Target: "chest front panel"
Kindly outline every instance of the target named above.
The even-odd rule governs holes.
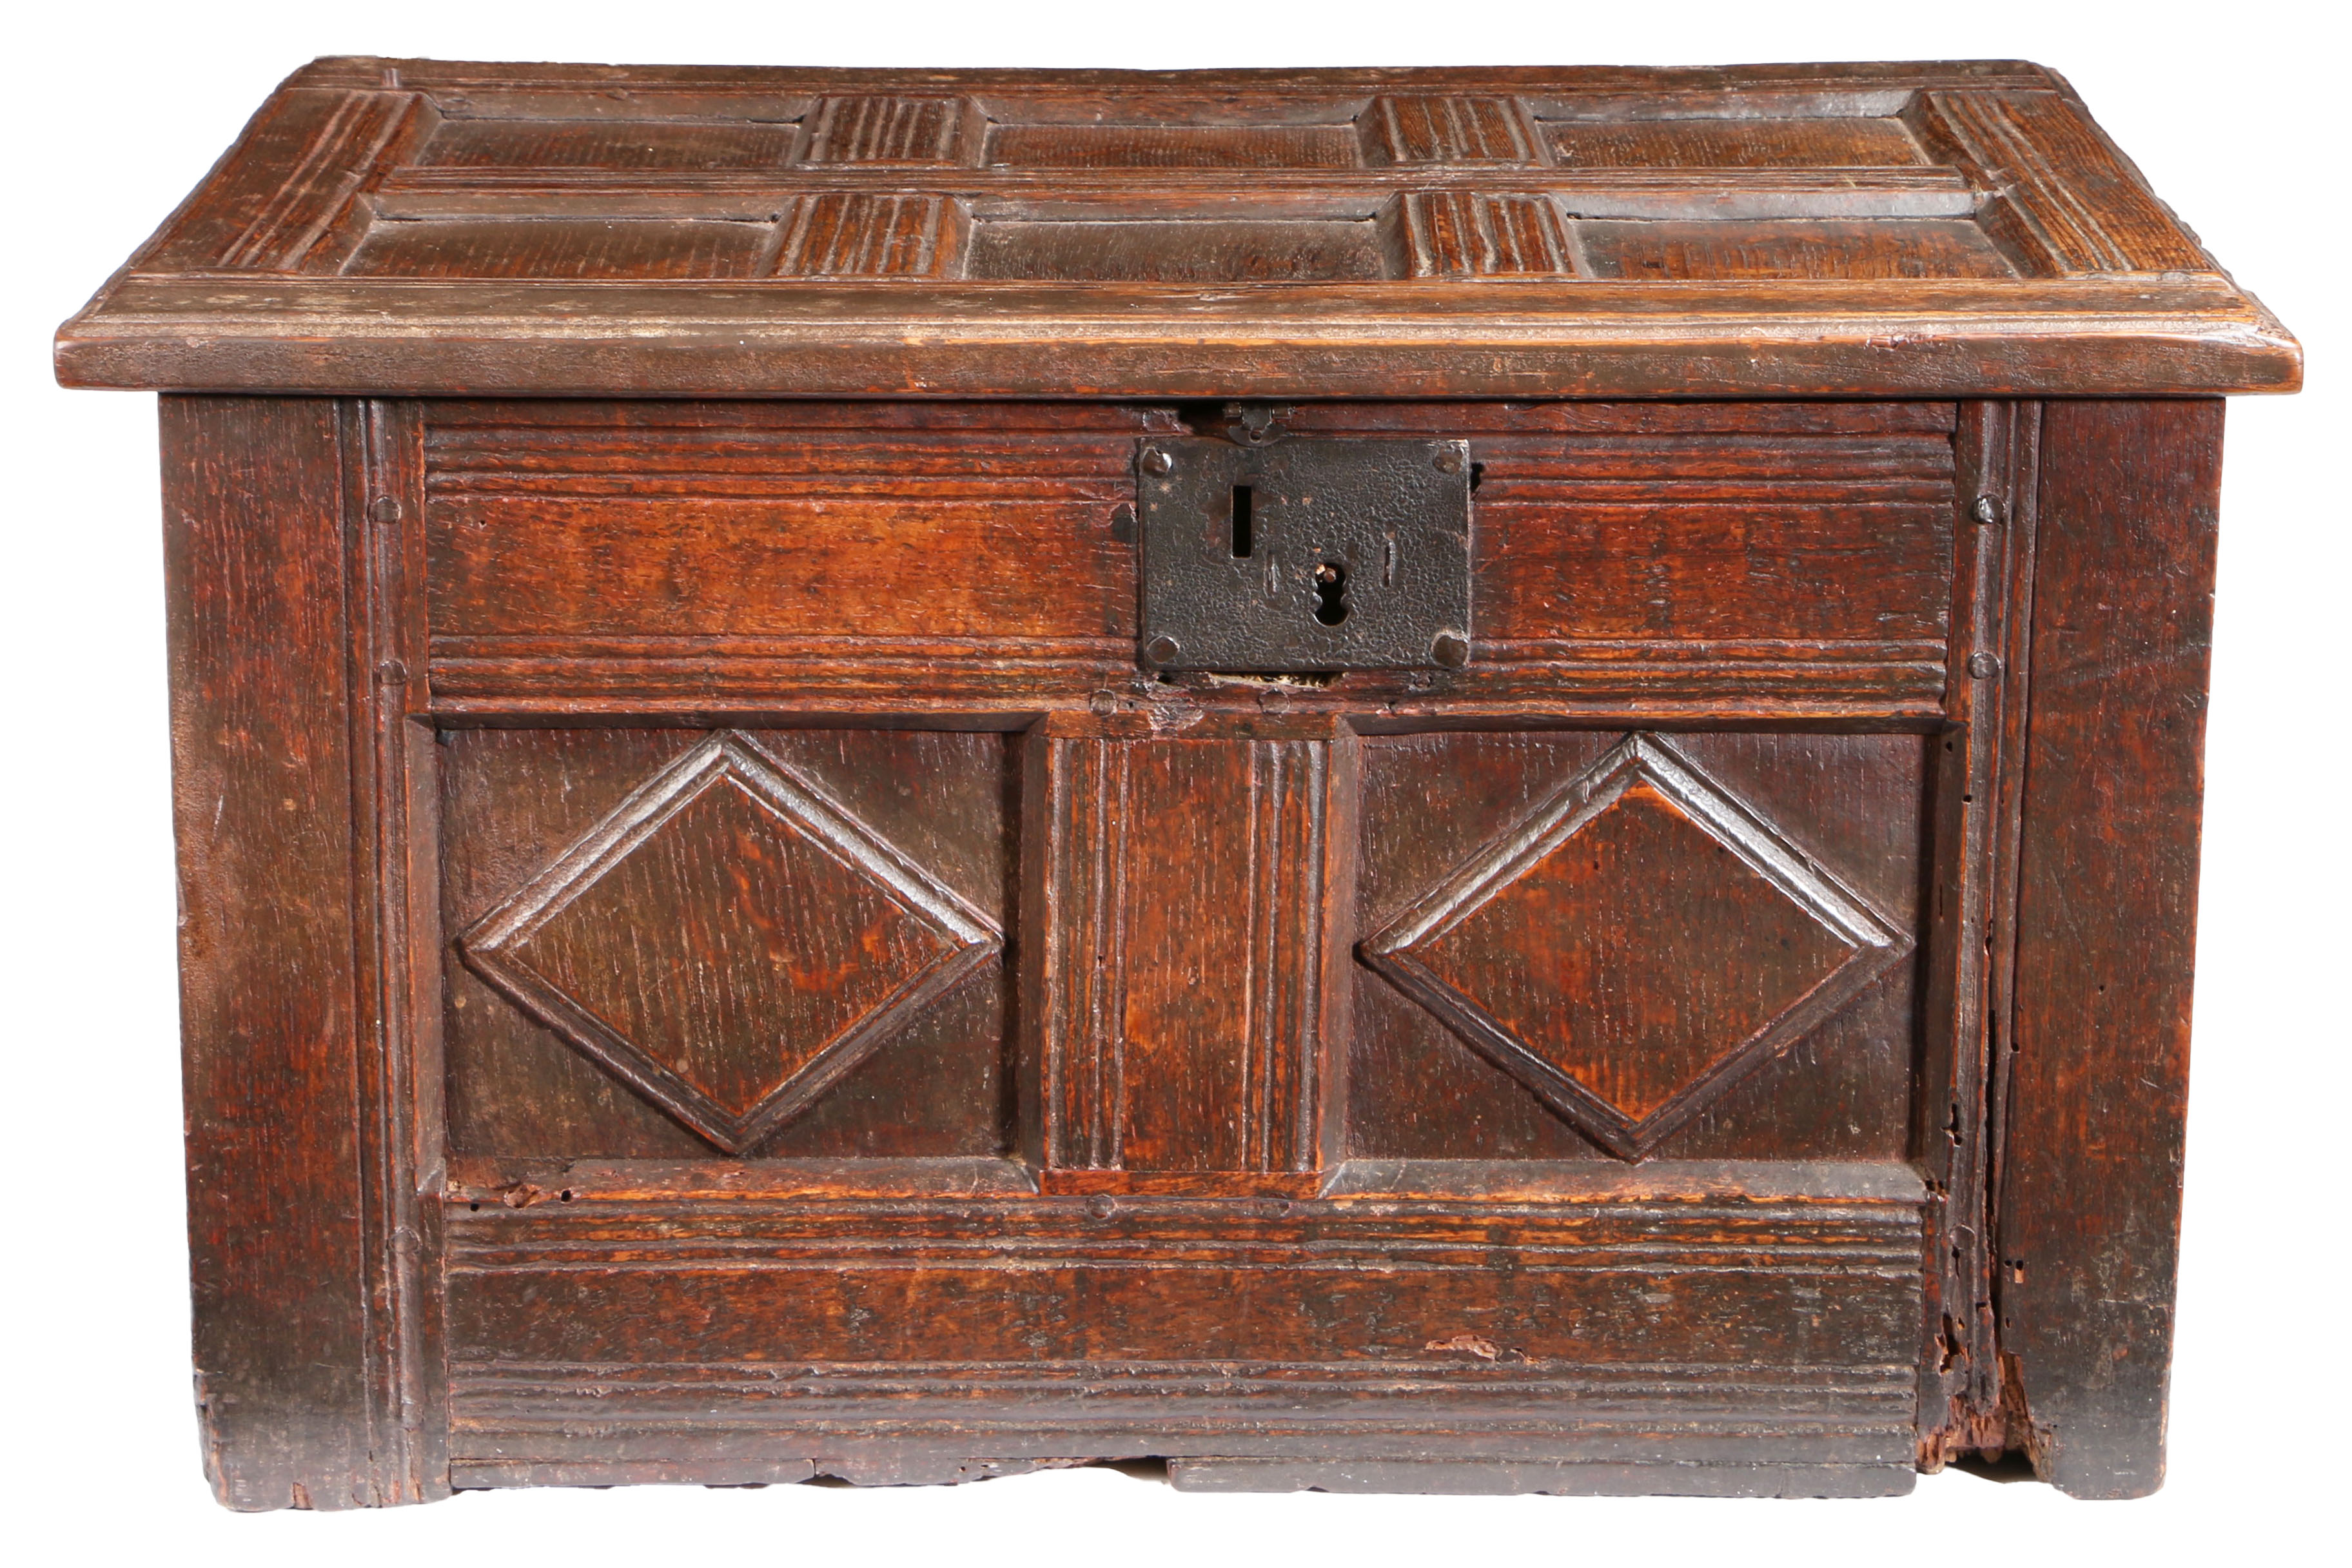
[[[446,1151],[444,1292],[452,1475],[459,1482],[785,1477],[818,1458],[860,1479],[927,1479],[1096,1457],[1171,1456],[1199,1483],[1337,1452],[1405,1464],[1442,1434],[1451,1458],[1647,1487],[1669,1466],[1740,1458],[1803,1489],[1885,1490],[1910,1474],[1946,1335],[1941,1237],[1970,1070],[1957,936],[1973,748],[1950,661],[1999,622],[2003,534],[1962,521],[1978,490],[2007,484],[2006,413],[1946,405],[1296,406],[1273,438],[1469,444],[1473,653],[1459,668],[1168,672],[1139,655],[1139,453],[1236,429],[1200,406],[386,405],[375,464],[412,523],[394,529],[430,690],[415,757],[439,935],[411,949],[431,1008],[425,1122]]]

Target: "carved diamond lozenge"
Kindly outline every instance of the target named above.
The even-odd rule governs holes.
[[[1752,1068],[1811,1031],[1913,948],[1911,938],[1656,737],[1634,734],[1565,785],[1360,948],[1365,960],[1587,1136],[1623,1159],[1640,1159]]]
[[[747,1150],[821,1096],[927,1005],[961,982],[1000,950],[1003,938],[992,921],[801,776],[738,733],[719,732],[646,781],[588,834],[458,939],[467,965],[599,1065],[724,1152]]]

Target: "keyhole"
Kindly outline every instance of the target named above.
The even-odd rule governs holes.
[[[1339,626],[1348,617],[1349,611],[1345,602],[1346,571],[1343,565],[1334,563],[1324,563],[1314,573],[1317,598],[1314,616],[1325,626]]]
[[[1244,559],[1253,555],[1254,544],[1253,518],[1254,496],[1252,488],[1244,484],[1233,487],[1231,500],[1231,554],[1237,559]]]

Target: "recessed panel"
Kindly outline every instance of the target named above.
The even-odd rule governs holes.
[[[794,124],[740,121],[667,121],[639,119],[452,119],[444,121],[415,161],[422,166],[452,169],[557,168],[683,171],[776,168],[789,161],[799,131]]]
[[[1995,279],[2015,276],[2015,268],[1977,224],[1964,219],[1878,219],[1835,221],[1584,222],[1576,226],[1584,253],[1595,276],[1632,280],[1890,279]]]
[[[1627,121],[1583,120],[1548,123],[1543,128],[1558,163],[1572,168],[1775,168],[1912,166],[1927,162],[1902,122],[1893,118],[1839,117],[1816,119],[1723,118]]]
[[[974,279],[1180,283],[1303,282],[1378,279],[1390,271],[1380,226],[1368,216],[1360,219],[1274,218],[1186,221],[1040,221],[1001,219],[974,224],[966,275]]]
[[[1664,739],[1587,732],[1366,737],[1362,743],[1359,922],[1347,1145],[1351,1157],[1413,1160],[1901,1159],[1908,1146],[1918,939],[1916,875],[1925,843],[1927,740],[1915,735],[1682,734]]]
[[[524,220],[464,219],[377,221],[342,269],[346,275],[363,277],[504,279],[699,279],[751,277],[761,269],[761,258],[772,249],[775,229],[772,224],[728,221],[625,218],[547,218]]]
[[[1132,500],[1135,417],[1055,427],[1044,417],[987,407],[936,412],[896,426],[857,429],[855,408],[748,407],[715,427],[681,411],[638,407],[615,423],[610,405],[435,429],[427,438],[431,617],[436,637],[497,638],[503,652],[551,651],[536,638],[579,637],[605,649],[634,646],[683,658],[722,651],[693,638],[788,639],[759,646],[803,657],[819,645],[838,655],[855,639],[1080,639],[1134,636],[1133,542],[1115,526],[1118,507]]]
[[[1031,168],[1103,168],[1237,169],[1348,168],[1360,163],[1358,136],[1351,126],[1216,125],[1127,125],[1010,124],[996,126],[990,136],[988,162],[993,165]]]
[[[510,1158],[939,1157],[998,1154],[1009,1137],[1003,1045],[1007,984],[1002,955],[1012,865],[1013,763],[1003,736],[845,731],[532,730],[451,731],[444,742],[448,1110],[452,1153]]]
[[[1912,939],[1661,737],[1635,733],[1576,773],[1362,944],[1362,960],[1583,1134],[1621,1158],[1638,1161],[1728,1093],[1735,1083],[1841,1012],[1855,994],[1911,951]]]

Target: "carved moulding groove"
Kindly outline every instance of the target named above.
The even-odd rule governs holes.
[[[1552,794],[1526,818],[1485,845],[1411,908],[1359,945],[1359,956],[1578,1131],[1620,1159],[1640,1161],[1748,1074],[1815,1030],[1914,949],[1914,938],[1661,739],[1636,731]],[[1592,1045],[1578,1035],[1604,1032],[1597,1005],[1562,1005],[1538,1028],[1506,1022],[1493,1000],[1445,975],[1441,950],[1471,937],[1481,916],[1635,795],[1727,852],[1741,869],[1732,874],[1774,890],[1810,921],[1822,952],[1813,973],[1787,981],[1729,1024],[1723,1037],[1683,1042],[1694,1067],[1669,1089],[1622,1106],[1591,1084]],[[1762,933],[1727,928],[1716,951],[1620,954],[1622,965],[1650,968],[1622,988],[1676,988],[1703,964],[1738,970]],[[1556,951],[1566,952],[1587,935],[1570,927],[1544,933]],[[1579,894],[1588,905],[1608,895],[1603,887]],[[1582,1074],[1558,1058],[1585,1057]],[[1637,868],[1664,877],[1673,867]]]
[[[463,962],[488,983],[639,1095],[728,1154],[742,1153],[806,1109],[932,1003],[955,988],[1002,951],[1003,935],[993,921],[792,768],[739,732],[721,731],[656,773],[579,840],[456,940]],[[531,942],[714,789],[738,790],[796,853],[814,853],[882,901],[933,951],[925,958],[904,958],[878,978],[895,983],[870,1005],[856,1006],[834,1032],[815,1045],[778,1040],[779,1066],[793,1053],[801,1058],[748,1103],[734,1103],[701,1084],[534,963]]]

